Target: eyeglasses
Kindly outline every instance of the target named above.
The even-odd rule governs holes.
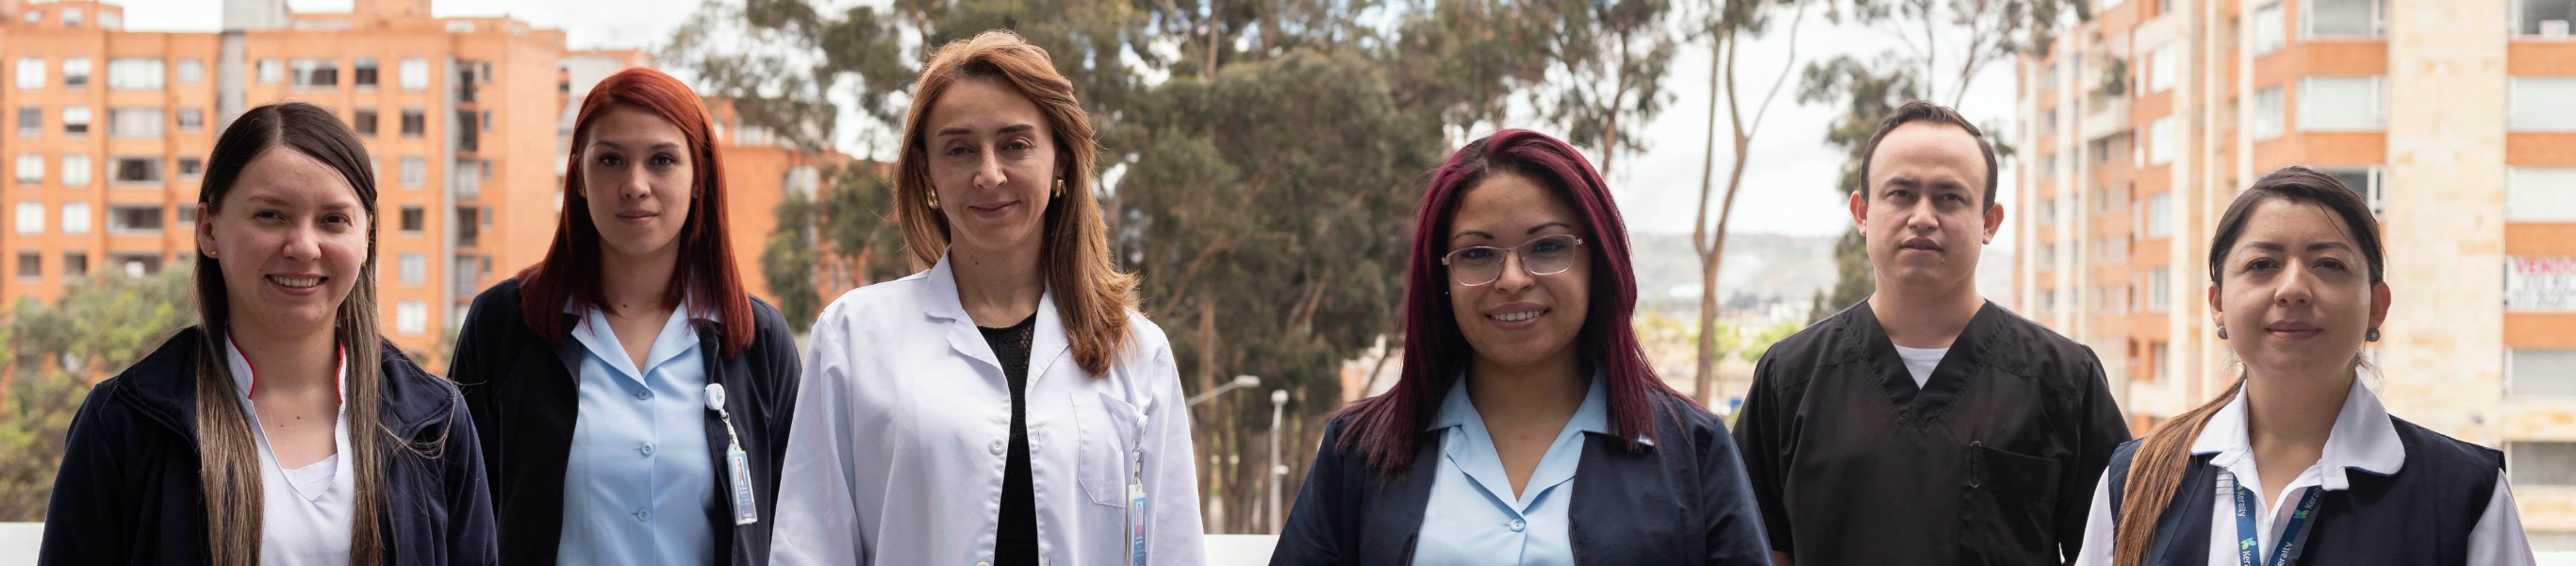
[[[1500,248],[1488,246],[1472,246],[1455,250],[1442,257],[1442,264],[1448,268],[1454,281],[1465,286],[1481,286],[1498,280],[1503,273],[1506,253],[1518,256],[1523,269],[1532,276],[1554,275],[1570,269],[1576,261],[1576,250],[1585,242],[1576,236],[1560,234],[1538,238],[1510,248]]]

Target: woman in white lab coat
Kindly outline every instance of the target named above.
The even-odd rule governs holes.
[[[1091,182],[1096,160],[1092,128],[1071,89],[1043,50],[1008,32],[993,31],[941,47],[921,73],[903,132],[895,216],[917,261],[929,270],[850,292],[829,305],[813,327],[783,473],[772,556],[776,564],[1196,564],[1203,559],[1189,423],[1169,345],[1161,330],[1133,310],[1135,278],[1114,268]]]

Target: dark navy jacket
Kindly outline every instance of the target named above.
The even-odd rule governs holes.
[[[209,561],[205,507],[196,437],[196,356],[200,330],[192,327],[176,334],[140,362],[90,391],[72,422],[48,507],[39,564],[205,564]],[[382,452],[392,459],[385,468],[387,565],[493,564],[497,562],[493,517],[487,496],[477,435],[454,386],[420,369],[389,342],[382,347],[381,426],[418,445],[445,441],[434,459],[398,446]]]
[[[1677,397],[1665,395],[1657,409],[1655,444],[1640,452],[1629,452],[1619,438],[1588,432],[1575,475],[1569,534],[1576,563],[1586,565],[1769,564],[1769,556],[1757,511],[1738,454],[1721,420]],[[1410,565],[1427,506],[1440,443],[1438,431],[1423,431],[1409,473],[1391,477],[1369,466],[1363,455],[1341,451],[1338,441],[1351,420],[1346,415],[1331,422],[1271,559],[1272,565]]]
[[[522,322],[520,283],[513,277],[476,296],[449,369],[480,427],[501,533],[501,554],[513,564],[552,564],[556,561],[562,521],[563,485],[579,404],[578,369],[583,347],[569,337],[550,342]],[[782,314],[765,302],[752,298],[755,341],[735,358],[721,356],[722,322],[696,325],[708,380],[725,385],[727,408],[746,453],[759,521],[749,525],[735,525],[723,500],[705,511],[716,543],[718,564],[759,565],[768,563],[770,532],[776,521],[777,484],[796,394],[801,361]],[[729,468],[725,453],[730,444],[724,422],[715,411],[702,411],[712,469],[720,474]],[[577,323],[576,315],[566,314],[566,329]],[[720,496],[731,483],[719,477]]]
[[[2391,420],[2405,453],[2404,466],[2385,476],[2350,467],[2350,488],[2324,492],[2296,564],[2337,565],[2465,565],[2470,534],[2490,503],[2504,466],[2501,452],[2453,439],[2392,416]],[[2218,468],[2210,463],[2215,453],[2195,454],[2154,531],[2146,565],[2203,566],[2207,560]],[[2115,523],[2122,507],[2126,480],[2139,442],[2130,442],[2117,448],[2106,476],[2111,514]]]

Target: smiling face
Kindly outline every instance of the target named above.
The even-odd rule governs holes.
[[[952,246],[977,256],[997,256],[1035,249],[1040,244],[1044,218],[1059,171],[1054,134],[1043,112],[1028,98],[991,78],[968,78],[954,83],[933,103],[923,124],[925,140],[924,159],[939,210],[949,224]]]
[[[676,253],[676,242],[689,214],[695,179],[693,153],[683,132],[674,124],[649,110],[623,105],[606,109],[592,124],[581,155],[581,188],[591,220],[598,231],[604,254],[614,256],[639,257]]]
[[[1576,354],[1574,345],[1588,314],[1592,265],[1588,246],[1577,245],[1557,253],[1571,253],[1571,263],[1560,273],[1533,276],[1519,253],[1501,253],[1501,272],[1491,282],[1470,286],[1461,283],[1463,270],[1453,265],[1448,271],[1448,298],[1456,322],[1482,367],[1523,367],[1560,363]],[[1522,175],[1496,172],[1463,193],[1447,234],[1447,252],[1475,247],[1512,248],[1551,236],[1582,236],[1587,232],[1582,220],[1554,191]]]
[[[281,146],[265,150],[245,166],[221,201],[198,213],[197,243],[202,253],[216,259],[220,267],[232,325],[253,327],[272,337],[334,327],[334,315],[358,282],[369,252],[369,236],[373,218],[348,180],[334,168],[297,150]]]
[[[1911,122],[1890,130],[1872,155],[1865,192],[1850,196],[1850,211],[1866,241],[1866,248],[1879,286],[1938,291],[1971,288],[1982,245],[1990,241],[2004,220],[2001,205],[1982,202],[1987,171],[1976,138],[1958,126],[1929,122]]]
[[[2228,328],[2228,346],[2252,369],[2268,375],[2313,373],[2324,367],[2341,373],[2360,351],[2367,330],[2378,327],[2385,318],[2390,296],[2387,284],[2371,282],[2366,258],[2344,223],[2322,205],[2272,198],[2255,206],[2233,248],[2228,249],[2219,285],[2208,290],[2213,321]]]

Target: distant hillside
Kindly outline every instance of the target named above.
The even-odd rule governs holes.
[[[1801,236],[1770,234],[1731,234],[1719,277],[1721,308],[1730,315],[1769,319],[1780,313],[1802,318],[1815,295],[1832,284],[1837,275],[1831,257],[1837,236]],[[1684,314],[1696,311],[1700,283],[1698,259],[1687,234],[1632,234],[1640,298],[1639,311]],[[1981,257],[1977,284],[1988,298],[2011,308],[2010,298],[2012,247],[1988,246]]]

